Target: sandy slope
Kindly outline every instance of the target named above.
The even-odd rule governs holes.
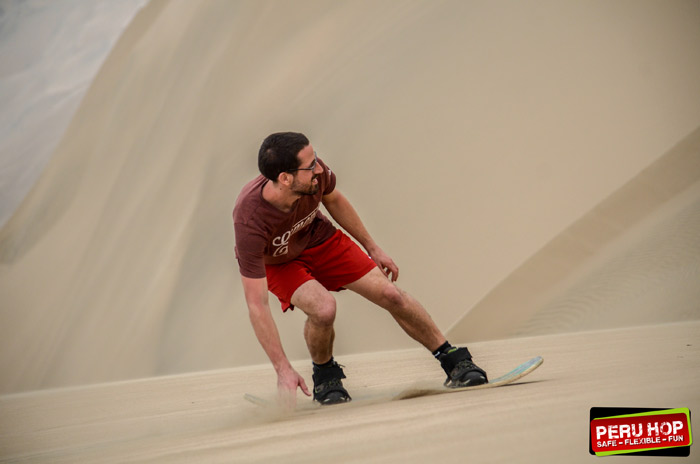
[[[660,323],[700,318],[700,232],[700,129],[634,179],[564,231],[510,275],[447,331],[450,337],[466,340],[485,340],[516,335],[554,333]]]
[[[232,462],[425,461],[443,458],[484,462],[588,462],[586,422],[591,406],[687,407],[700,411],[697,383],[700,375],[698,286],[700,74],[700,3],[680,1],[590,2],[352,1],[248,1],[170,2],[153,0],[134,18],[96,77],[42,177],[0,233],[0,460],[24,462]],[[441,328],[452,327],[451,340],[468,342],[481,364],[495,376],[537,353],[546,363],[524,383],[506,388],[394,402],[360,401],[424,378],[442,379],[440,368],[423,350],[390,351],[415,346],[384,313],[350,294],[339,294],[336,353],[347,366],[347,385],[358,401],[350,405],[289,415],[263,411],[241,400],[245,390],[271,394],[275,377],[265,361],[249,326],[232,253],[231,207],[241,186],[256,173],[254,153],[267,133],[287,129],[306,131],[377,239],[402,267],[401,285],[424,302]],[[288,354],[310,381],[306,350],[301,337],[302,313],[275,315]],[[536,337],[474,342],[481,326],[485,339],[516,334]]]
[[[370,399],[381,391],[396,390],[420,378],[434,378],[438,385],[443,378],[440,369],[425,351],[414,350],[344,357],[348,387],[358,400],[349,405],[308,409],[308,400],[300,399],[299,411],[291,415],[261,409],[242,400],[244,391],[270,392],[273,372],[265,366],[0,397],[0,449],[3,457],[14,462],[280,462],[426,462],[432,460],[535,463],[548,462],[589,462],[594,458],[588,454],[588,413],[591,406],[688,407],[693,412],[700,410],[697,384],[700,380],[700,321],[688,323],[474,343],[470,346],[491,374],[499,374],[537,353],[544,356],[545,364],[519,384],[501,388],[391,402],[374,402]],[[696,444],[685,462],[698,462]],[[606,458],[606,462],[630,462],[630,457]],[[668,458],[646,458],[644,462],[668,462]],[[309,378],[309,368],[303,363],[299,369]]]
[[[265,361],[248,324],[233,256],[230,211],[240,187],[256,173],[254,154],[261,139],[272,130],[303,130],[339,176],[339,188],[352,200],[375,237],[402,267],[401,285],[423,301],[440,327],[449,328],[517,268],[570,225],[700,126],[700,39],[698,2],[529,2],[513,4],[456,1],[334,2],[310,1],[270,1],[150,2],[133,20],[97,75],[41,179],[0,234],[0,392],[13,392],[252,364]],[[349,294],[339,298],[337,353],[344,354],[414,346],[387,315]],[[275,314],[290,358],[304,360],[308,354],[299,336],[303,316]]]

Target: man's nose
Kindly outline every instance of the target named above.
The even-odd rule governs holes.
[[[313,169],[313,173],[317,175],[322,173],[323,171],[323,169],[321,165],[317,162],[314,171]]]

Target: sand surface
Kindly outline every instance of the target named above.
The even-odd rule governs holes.
[[[486,2],[466,1],[151,1],[136,14],[109,52],[69,121],[22,121],[46,124],[61,137],[38,181],[15,178],[15,161],[34,162],[36,140],[6,121],[1,128],[24,153],[0,167],[0,179],[12,179],[21,202],[0,232],[0,460],[12,462],[329,462],[421,462],[442,457],[480,462],[581,462],[588,459],[588,411],[592,406],[687,407],[697,414],[700,353],[700,3],[693,1]],[[452,342],[466,343],[492,376],[538,354],[546,363],[520,384],[499,389],[390,402],[375,399],[419,380],[443,380],[438,364],[399,330],[389,315],[349,292],[338,293],[335,354],[346,366],[354,404],[321,410],[304,407],[294,415],[265,411],[242,400],[244,391],[272,395],[275,377],[250,327],[233,254],[232,207],[240,188],[257,173],[255,154],[262,138],[277,130],[303,131],[338,176],[338,188],[352,201],[372,234],[401,267],[400,285],[422,301]],[[303,313],[274,313],[287,354],[310,383],[308,355],[302,337]],[[52,102],[50,93],[28,84],[12,91],[10,121],[19,121],[37,101]],[[0,74],[2,90],[17,84],[18,61]],[[38,28],[36,39],[62,41],[64,29]],[[104,24],[111,16],[97,7],[91,24]],[[82,63],[86,50],[78,47],[74,63]],[[0,39],[16,29],[4,27]]]
[[[697,384],[700,380],[700,322],[687,323],[473,343],[472,347],[481,363],[491,374],[503,373],[533,355],[542,355],[546,361],[539,369],[512,386],[396,401],[372,401],[386,391],[397,391],[420,378],[434,378],[438,386],[443,378],[438,365],[424,351],[412,350],[344,357],[348,387],[356,401],[344,406],[310,408],[308,399],[299,398],[298,412],[291,414],[261,408],[242,400],[246,391],[270,396],[273,374],[267,366],[253,367],[30,394],[5,396],[0,399],[2,455],[13,462],[315,462],[424,462],[435,459],[461,461],[469,456],[479,462],[590,462],[587,431],[590,406],[687,407],[694,411],[700,410]],[[696,447],[685,462],[698,462]],[[646,458],[643,462],[668,462],[668,458]],[[630,463],[630,456],[605,459]],[[298,365],[303,374],[310,375],[306,364]]]

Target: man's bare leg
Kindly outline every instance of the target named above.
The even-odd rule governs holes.
[[[304,329],[304,336],[313,362],[314,400],[324,405],[346,402],[352,400],[349,394],[343,386],[342,381],[345,377],[342,367],[333,360],[333,351],[334,331],[333,327],[336,311],[336,305],[334,297],[317,281],[313,280],[303,284],[296,290],[291,299],[292,304],[300,308],[308,316]]]
[[[329,361],[332,356],[334,336],[333,324],[335,319],[336,309],[336,303],[334,298],[316,279],[304,283],[295,291],[291,299],[292,304],[303,311],[308,316],[304,329],[304,336],[312,361],[317,364],[323,364]]]
[[[389,281],[377,267],[355,282],[345,286],[380,306],[388,310],[405,332],[433,353],[440,362],[448,377],[445,386],[458,387],[477,385],[487,382],[486,372],[473,363],[471,355],[466,347],[453,347],[448,343],[427,312],[419,302]]]
[[[423,306],[414,298],[393,284],[378,268],[374,269],[358,280],[344,287],[359,294],[388,311],[394,318],[406,333],[432,352],[445,343],[446,339]]]

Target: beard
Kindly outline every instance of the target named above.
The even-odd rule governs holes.
[[[318,183],[313,183],[313,179],[314,180],[318,179],[318,175],[314,175],[309,182],[305,184],[300,182],[295,178],[291,186],[291,191],[296,194],[303,195],[314,195],[318,192],[320,187]]]

